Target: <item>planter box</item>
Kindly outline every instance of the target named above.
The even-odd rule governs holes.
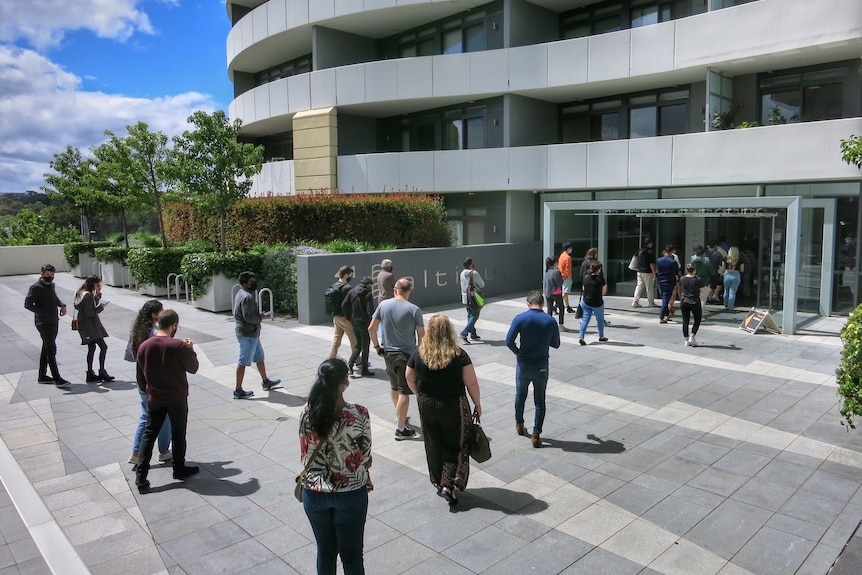
[[[92,264],[97,261],[94,256],[93,256],[88,253],[81,253],[79,256],[79,263],[70,270],[73,276],[80,278],[85,278],[94,272]]]
[[[232,310],[232,287],[238,282],[233,278],[229,278],[221,274],[212,277],[211,281],[205,293],[198,299],[191,302],[193,306],[206,310],[214,312],[220,312]]]
[[[124,284],[124,276],[123,272],[124,266],[119,262],[114,262],[106,263],[102,262],[101,265],[102,282],[107,285],[117,287],[122,287]]]
[[[168,294],[165,285],[147,284],[143,284],[138,287],[138,293],[151,296],[158,297],[164,297]]]

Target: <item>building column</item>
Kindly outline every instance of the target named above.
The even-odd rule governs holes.
[[[294,186],[297,193],[320,192],[334,193],[337,189],[337,155],[338,151],[337,132],[337,111],[334,107],[299,112],[293,117]]]

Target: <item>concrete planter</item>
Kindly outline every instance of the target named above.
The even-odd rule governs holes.
[[[122,287],[124,284],[124,276],[123,271],[124,267],[121,262],[111,262],[109,263],[101,262],[101,274],[102,282],[107,285],[117,287]]]
[[[214,312],[220,312],[232,310],[232,288],[236,281],[235,279],[229,278],[221,274],[212,277],[205,293],[198,299],[192,300],[191,304],[198,308]]]
[[[138,293],[151,296],[158,297],[165,297],[167,294],[167,290],[164,285],[148,284],[141,284],[138,289]]]
[[[97,262],[94,256],[93,256],[88,253],[81,253],[79,256],[79,263],[70,270],[73,276],[80,278],[85,278],[94,272],[94,267],[92,264]]]

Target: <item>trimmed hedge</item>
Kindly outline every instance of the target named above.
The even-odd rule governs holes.
[[[308,255],[328,253],[327,250],[311,246],[295,246],[280,251],[264,255],[260,276],[261,280],[273,291],[275,311],[279,313],[283,313],[294,317],[298,316],[297,289],[297,270],[296,259],[297,255]]]
[[[73,267],[78,265],[80,262],[79,256],[83,253],[88,253],[95,258],[95,250],[98,248],[104,248],[116,245],[111,242],[101,241],[103,242],[72,242],[64,244],[64,252],[65,258],[68,264]]]
[[[114,262],[124,264],[128,255],[129,249],[123,246],[113,246],[111,247],[103,247],[95,249],[94,252],[95,258],[99,261],[105,263],[112,263]]]
[[[181,261],[180,270],[184,279],[191,287],[191,297],[196,300],[203,296],[207,289],[213,276],[223,273],[226,277],[236,279],[243,271],[253,271],[261,269],[264,257],[261,253],[233,251],[224,254],[211,252],[207,253],[191,253],[184,256]]]
[[[452,238],[441,198],[422,194],[400,193],[386,194],[319,194],[245,199],[232,208],[227,218],[226,238],[228,250],[247,249],[257,244],[266,243],[311,241],[321,243],[347,238],[371,245],[394,245],[401,248],[450,246]],[[165,227],[170,240],[175,243],[201,238],[218,237],[218,218],[204,216],[187,204],[172,203],[165,207]]]
[[[169,273],[179,273],[182,259],[189,251],[184,248],[151,248],[140,247],[130,249],[127,259],[131,274],[141,284],[154,284],[158,286],[164,286]]]

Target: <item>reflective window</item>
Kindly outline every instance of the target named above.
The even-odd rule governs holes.
[[[845,108],[844,95],[846,82],[860,82],[855,62],[849,62],[839,68],[834,64],[827,68],[818,68],[803,70],[784,71],[761,75],[759,79],[760,93],[760,122],[765,125],[835,119],[854,115],[852,111]]]
[[[629,138],[651,137],[656,135],[656,107],[647,107],[645,108],[636,108],[630,110],[630,117]]]

